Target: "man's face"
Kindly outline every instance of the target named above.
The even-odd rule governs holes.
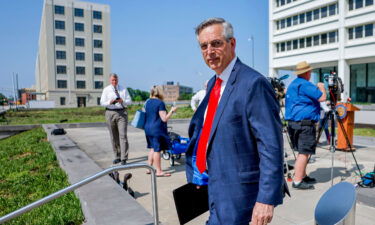
[[[199,43],[203,57],[207,65],[218,74],[221,74],[235,56],[235,48],[236,42],[233,37],[228,43],[223,36],[223,26],[220,24],[215,24],[210,26],[203,29],[198,36]]]
[[[118,78],[117,78],[113,76],[110,77],[110,82],[112,86],[117,86],[118,84]]]

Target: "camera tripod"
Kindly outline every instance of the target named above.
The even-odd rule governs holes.
[[[335,121],[337,120],[340,127],[343,132],[347,145],[352,155],[359,173],[359,174],[362,179],[362,173],[355,156],[346,131],[343,124],[342,120],[339,115],[335,107],[337,102],[335,97],[331,89],[329,91],[332,100],[330,104],[330,111],[327,112],[327,114],[324,119],[322,125],[318,131],[318,135],[316,140],[316,144],[317,144],[324,128],[330,119],[331,135],[330,141],[331,163],[331,186],[333,186],[333,180],[334,158],[334,154],[336,150],[335,141],[336,134],[335,127]],[[310,161],[311,155],[309,156],[308,162]]]

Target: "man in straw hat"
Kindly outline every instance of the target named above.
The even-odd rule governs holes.
[[[295,175],[292,187],[298,189],[314,189],[313,183],[317,183],[315,179],[308,176],[307,177],[306,170],[309,155],[315,154],[316,144],[315,138],[316,136],[316,123],[320,118],[320,102],[326,101],[326,94],[323,82],[318,84],[316,86],[310,82],[312,67],[305,61],[304,61],[297,64],[295,73],[298,77],[289,85],[286,95],[286,109],[285,118],[288,122],[288,128],[293,147],[299,152],[295,165]]]

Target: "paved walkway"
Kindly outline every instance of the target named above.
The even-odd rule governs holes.
[[[271,224],[286,225],[314,224],[313,221],[314,209],[320,197],[330,186],[331,153],[325,148],[329,147],[324,145],[317,149],[317,155],[313,159],[313,163],[309,164],[308,170],[310,174],[318,179],[318,183],[315,187],[315,190],[305,191],[295,190],[291,189],[292,198],[287,197],[284,204],[276,208],[275,212],[275,216]],[[77,128],[67,129],[67,135],[101,167],[104,168],[110,167],[113,159],[108,130],[102,127],[94,128]],[[170,168],[169,161],[162,160],[162,167],[173,175],[167,178],[158,178],[158,193],[160,220],[165,224],[173,225],[178,224],[178,220],[174,205],[172,194],[172,190],[186,183],[185,176],[183,158]],[[150,189],[150,176],[146,174],[145,170],[139,169],[132,172],[133,176],[130,183],[131,188],[135,190],[136,194],[136,200],[142,205],[152,214],[152,209]],[[350,153],[336,152],[334,155],[335,160],[334,179],[334,184],[342,180],[354,183],[358,180],[353,158]],[[130,155],[129,163],[140,162],[146,162],[148,152],[145,145],[145,139],[143,131],[129,127]],[[365,146],[374,142],[368,142],[360,143],[361,139],[355,139],[356,156],[361,168],[365,171],[369,171],[373,169],[375,160],[375,146]],[[356,216],[357,224],[372,224],[375,219],[375,208],[371,207],[360,202],[357,206]],[[176,123],[170,124],[174,131],[182,135],[186,136],[188,124],[186,123]],[[189,225],[198,224],[204,224],[208,216],[207,212],[189,223]],[[289,155],[288,159],[290,163],[293,163],[293,156],[288,148]],[[375,192],[366,193],[371,196],[375,196]]]

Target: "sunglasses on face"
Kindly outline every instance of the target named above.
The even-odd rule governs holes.
[[[222,47],[224,43],[224,41],[217,39],[218,40],[214,40],[208,43],[200,43],[200,47],[202,51],[203,51],[207,50],[209,45],[212,47],[210,48],[216,48],[214,49]]]

